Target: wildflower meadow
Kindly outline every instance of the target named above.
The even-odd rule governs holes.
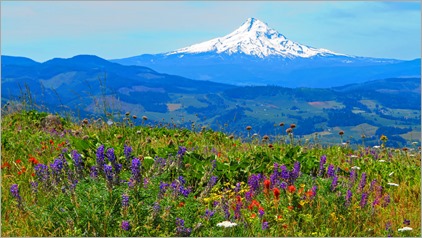
[[[379,146],[372,147],[342,143],[344,134],[339,134],[339,144],[327,146],[312,140],[302,141],[293,135],[297,125],[285,126],[282,134],[276,136],[260,135],[254,137],[242,138],[210,130],[205,127],[188,129],[171,124],[153,125],[147,118],[126,113],[119,122],[99,118],[86,119],[75,122],[59,117],[55,123],[46,123],[47,113],[23,110],[1,116],[1,236],[100,236],[104,237],[157,236],[226,236],[284,236],[313,237],[336,236],[383,237],[390,236],[419,237],[421,233],[421,147],[397,148],[384,147],[388,137],[380,138]],[[254,133],[252,125],[244,129]]]

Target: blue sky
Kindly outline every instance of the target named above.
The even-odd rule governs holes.
[[[313,47],[324,48],[340,53],[361,56],[410,60],[421,57],[421,9],[419,1],[405,2],[349,1],[303,1],[272,1],[268,2],[248,1],[207,1],[179,1],[175,2],[161,1],[157,2],[141,1],[94,1],[90,2],[74,1],[30,1],[22,2],[1,1],[1,54],[28,57],[40,62],[56,57],[66,58],[81,54],[94,54],[107,59],[116,59],[148,53],[159,53],[166,52],[225,35],[236,29],[250,16],[261,20],[293,41]]]

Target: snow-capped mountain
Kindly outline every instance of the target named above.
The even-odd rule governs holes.
[[[406,61],[391,59],[384,59],[354,56],[337,53],[326,49],[315,48],[289,40],[284,35],[269,27],[266,23],[254,18],[250,18],[230,34],[169,52],[157,54],[145,54],[127,58],[112,60],[114,62],[126,65],[136,65],[149,67],[157,71],[199,80],[207,80],[222,83],[238,85],[276,85],[288,87],[332,87],[378,79],[394,77],[407,77],[412,76],[419,77],[421,73],[420,64],[420,59],[412,61]]]
[[[269,27],[266,23],[254,18],[249,18],[246,22],[237,29],[228,35],[183,48],[167,53],[167,55],[188,53],[186,54],[192,54],[210,52],[219,53],[225,53],[229,55],[239,53],[255,56],[262,58],[269,56],[280,56],[290,58],[298,57],[307,58],[318,55],[322,56],[333,55],[343,55],[324,49],[319,49],[299,44],[288,39],[284,35]]]

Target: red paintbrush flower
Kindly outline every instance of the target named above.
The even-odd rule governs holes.
[[[278,200],[280,195],[280,190],[276,187],[274,188],[273,189],[273,193],[276,200]]]
[[[266,179],[264,182],[265,189],[269,189],[270,187],[270,180]]]
[[[1,166],[1,169],[7,168],[10,169],[11,167],[11,166],[8,162],[4,162]]]
[[[292,193],[296,191],[296,189],[294,185],[290,185],[289,187],[288,185],[288,190],[291,194]]]

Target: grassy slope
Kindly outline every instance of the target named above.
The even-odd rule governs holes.
[[[210,130],[194,131],[173,127],[173,125],[134,127],[129,126],[130,121],[137,120],[129,116],[127,122],[123,125],[108,126],[102,121],[75,124],[63,120],[65,132],[52,133],[41,126],[41,120],[47,115],[34,112],[21,112],[2,116],[2,167],[6,162],[11,166],[2,168],[2,236],[121,236],[140,235],[157,236],[162,235],[175,236],[174,217],[185,217],[187,226],[194,227],[196,220],[204,221],[204,229],[194,231],[193,236],[211,236],[232,235],[224,233],[214,225],[224,219],[222,210],[210,220],[205,221],[201,217],[206,208],[213,208],[209,203],[190,197],[171,200],[160,200],[163,208],[165,203],[172,208],[168,217],[164,212],[157,228],[157,221],[143,220],[142,215],[148,216],[154,200],[145,198],[136,201],[136,195],[124,185],[115,188],[115,194],[106,201],[100,196],[107,196],[104,180],[80,179],[74,196],[63,194],[59,191],[40,191],[36,202],[28,184],[36,178],[31,175],[35,169],[28,159],[33,155],[40,163],[49,164],[60,155],[64,147],[69,151],[76,150],[82,154],[86,169],[95,163],[96,148],[101,144],[114,148],[119,161],[124,164],[122,178],[126,179],[130,178],[130,171],[124,161],[123,148],[125,144],[133,147],[133,155],[145,158],[144,167],[144,177],[150,171],[154,172],[146,161],[157,156],[165,158],[177,154],[179,146],[188,147],[188,153],[184,159],[184,166],[178,173],[183,175],[198,197],[203,188],[197,184],[202,179],[208,179],[205,175],[211,161],[217,159],[217,168],[214,173],[219,179],[214,193],[209,194],[208,200],[221,196],[223,188],[233,186],[238,182],[242,182],[242,191],[247,188],[247,177],[258,172],[269,176],[273,169],[273,163],[286,164],[290,170],[295,160],[301,160],[303,177],[294,185],[306,184],[307,190],[316,182],[319,186],[320,196],[305,210],[295,210],[294,215],[285,207],[291,195],[287,192],[281,202],[285,209],[274,211],[264,194],[256,195],[267,211],[266,217],[272,228],[263,232],[259,220],[248,221],[256,228],[236,230],[245,236],[386,236],[385,223],[392,222],[392,235],[403,235],[396,231],[402,227],[403,219],[409,219],[414,230],[404,235],[420,235],[421,212],[420,201],[420,152],[417,147],[407,151],[390,149],[376,150],[368,148],[353,149],[336,146],[322,147],[317,140],[311,140],[300,146],[290,144],[289,136],[280,135],[277,141],[263,141],[257,140],[247,143],[240,138],[231,139],[228,135]],[[318,178],[314,181],[306,175],[318,168],[319,157],[327,154],[327,163],[347,171],[354,164],[362,169],[357,173],[367,172],[368,182],[375,178],[384,188],[384,192],[390,194],[392,202],[385,208],[378,207],[374,214],[369,206],[364,210],[359,207],[359,196],[354,197],[353,209],[340,212],[342,201],[336,201],[337,194],[329,192],[330,180]],[[131,203],[141,202],[138,206],[132,205],[128,215],[119,209],[121,196],[125,191],[131,193]],[[25,211],[20,211],[9,190],[12,184],[18,184],[24,201]],[[133,233],[125,233],[119,228],[120,220],[129,217],[133,225],[140,227]],[[150,189],[140,190],[139,197],[157,193],[159,183],[158,178],[149,177],[151,182]],[[162,179],[174,180],[177,172],[160,174]],[[117,208],[116,218],[100,206]],[[279,221],[271,217],[282,212],[283,219]],[[388,187],[387,182],[398,183],[399,187]],[[63,217],[58,216],[60,207],[66,210]],[[347,183],[348,173],[338,181]],[[380,163],[376,159],[387,159],[388,163]],[[235,201],[235,197],[227,194],[229,201]],[[350,161],[350,155],[356,155],[357,159]],[[86,212],[98,209],[98,214]],[[243,214],[252,216],[246,208]],[[97,200],[100,207],[93,207]],[[180,201],[187,205],[180,208]],[[344,197],[345,189],[339,189]],[[70,155],[67,160],[72,164]],[[280,228],[286,224],[289,228]]]

